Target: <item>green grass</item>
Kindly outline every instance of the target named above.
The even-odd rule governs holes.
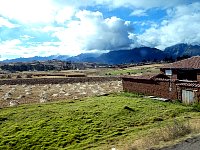
[[[107,96],[88,98],[76,101],[69,101],[56,103],[40,104],[24,105],[14,108],[8,108],[0,109],[0,149],[25,149],[23,150],[32,149],[50,149],[54,150],[61,149],[73,150],[84,149],[103,149],[101,146],[110,145],[128,137],[136,136],[142,132],[148,132],[149,129],[156,126],[160,122],[164,123],[175,117],[187,116],[199,112],[193,112],[192,107],[182,105],[178,103],[170,103],[155,101],[143,98],[139,95],[125,93],[120,94],[115,94]]]
[[[159,69],[156,68],[156,69],[152,67],[143,67],[145,68],[135,69],[131,69],[125,68],[127,69],[123,69],[109,70],[111,71],[104,72],[104,74],[109,75],[121,75],[134,74],[132,75],[137,74],[141,74],[154,73],[158,73],[160,72]]]
[[[117,69],[119,70],[114,70],[110,71],[107,73],[105,74],[110,75],[120,75],[131,74],[144,73],[144,70],[138,69],[139,70],[135,70],[131,69],[133,70],[129,69]]]

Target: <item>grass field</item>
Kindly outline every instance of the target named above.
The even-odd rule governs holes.
[[[120,69],[121,68],[106,70],[108,71],[104,71],[104,74],[109,75],[115,75],[113,76],[120,75],[140,75],[145,74],[158,73],[160,72],[159,67],[163,66],[163,64],[152,64],[150,65],[146,65],[131,67]]]
[[[165,125],[175,117],[180,119],[186,117],[198,117],[199,113],[190,106],[184,106],[179,103],[169,103],[150,100],[134,94],[124,93],[113,94],[106,96],[86,98],[81,100],[71,100],[55,103],[24,105],[14,108],[8,108],[0,109],[0,149],[6,150],[7,149],[25,149],[23,150],[32,149],[49,149],[53,150],[62,149],[72,150],[91,149],[111,149],[112,145],[116,145],[116,147],[122,148],[142,135],[148,135],[151,129],[157,128]]]

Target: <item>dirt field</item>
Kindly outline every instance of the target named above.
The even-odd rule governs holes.
[[[111,93],[118,92],[122,91],[122,82],[120,81],[106,81],[104,82],[91,82],[79,83],[57,84],[49,84],[43,85],[39,84],[33,85],[1,85],[0,88],[0,107],[12,106],[15,105],[27,103],[35,103],[53,101],[69,99],[78,99],[84,97],[103,95]]]

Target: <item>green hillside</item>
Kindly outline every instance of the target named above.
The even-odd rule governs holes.
[[[170,103],[155,101],[133,94],[124,93],[120,94],[114,94],[107,96],[87,98],[82,100],[70,101],[71,100],[56,103],[24,105],[14,108],[8,108],[0,109],[0,149],[25,149],[23,150],[32,149],[49,149],[53,150],[62,149],[72,150],[87,149],[111,149],[111,145],[117,145],[121,141],[130,141],[142,134],[148,133],[150,128],[155,128],[159,125],[164,125],[175,117],[182,118],[185,116],[196,116],[200,114],[197,112],[193,112],[193,108],[191,107],[184,106],[178,103]]]

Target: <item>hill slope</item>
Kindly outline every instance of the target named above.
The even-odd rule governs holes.
[[[182,106],[184,105],[149,100],[151,99],[142,98],[136,95],[125,93],[126,94],[113,95],[100,97],[96,97],[73,101],[70,101],[45,104],[24,105],[16,108],[5,108],[0,110],[0,149],[4,150],[9,149],[66,149],[70,150],[93,149],[106,149],[101,147],[102,145],[106,145],[107,149],[114,144],[118,143],[120,139],[126,139],[125,144],[127,143],[127,139],[132,139],[145,132],[149,132],[150,128],[158,126],[158,122],[160,119],[159,125],[168,124],[170,120],[184,115],[189,116],[193,113],[190,106]]]
[[[139,48],[135,48],[131,50],[126,50],[112,51],[108,53],[103,54],[99,57],[96,59],[100,62],[110,64],[115,64],[132,63],[136,63],[144,61],[158,61],[163,60],[166,56],[166,54],[162,51],[155,48],[143,47]]]
[[[185,44],[181,43],[183,44],[179,44],[166,48],[165,51],[168,55],[170,55],[174,58],[180,57],[185,55],[192,56],[200,55],[200,46],[196,45],[191,45]]]
[[[1,62],[5,62],[8,63],[11,62],[25,62],[40,61],[44,61],[56,59],[59,60],[65,60],[63,61],[68,60],[66,59],[70,57],[66,55],[53,55],[45,57],[40,56],[36,56],[27,58],[21,58],[23,57],[14,59],[8,59]]]

